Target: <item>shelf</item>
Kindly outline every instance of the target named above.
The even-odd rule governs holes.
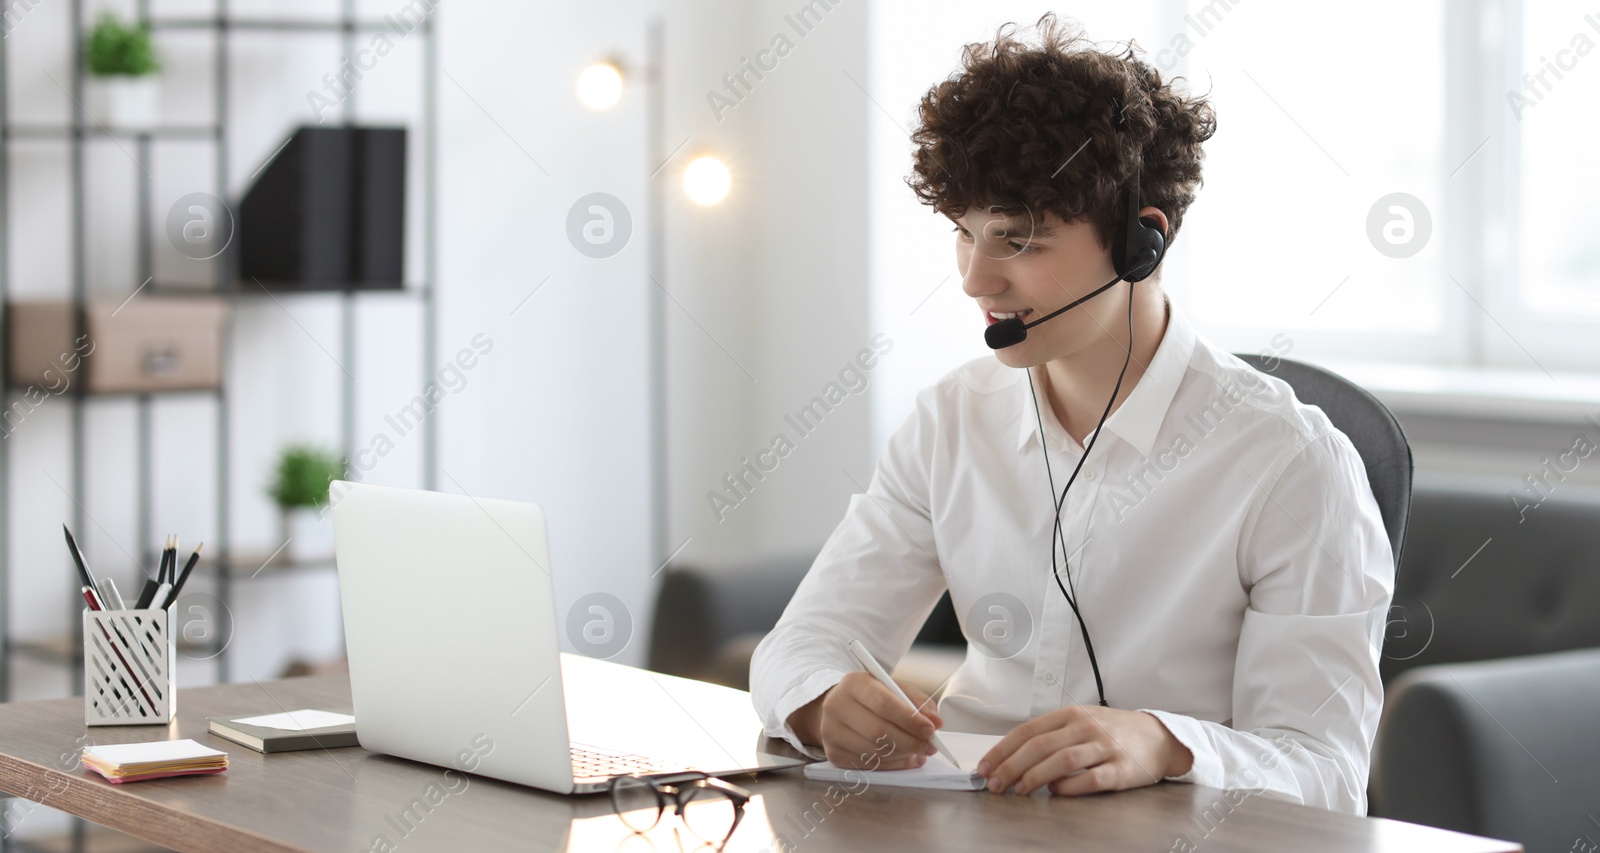
[[[94,177],[87,154],[110,142],[132,151],[189,141],[190,147],[216,151],[210,187],[230,203],[235,181],[226,164],[240,162],[237,87],[229,85],[229,73],[241,41],[230,36],[257,32],[272,43],[341,44],[352,49],[370,37],[420,34],[422,52],[420,110],[404,123],[421,131],[421,204],[404,218],[407,236],[420,233],[422,263],[413,272],[426,280],[387,289],[267,290],[248,278],[236,282],[236,258],[225,253],[203,270],[204,287],[149,281],[163,234],[160,213],[147,197],[154,190],[147,175],[138,181],[139,202],[131,217],[118,215],[114,226],[152,244],[141,246],[141,272],[128,278],[124,295],[203,296],[225,301],[230,307],[268,310],[266,300],[307,305],[297,297],[330,297],[344,315],[346,346],[355,351],[360,325],[351,321],[354,309],[366,306],[368,296],[386,295],[392,300],[415,300],[422,318],[420,383],[425,390],[435,379],[439,321],[433,269],[438,255],[436,207],[439,61],[430,9],[420,18],[409,11],[357,15],[351,8],[326,18],[303,14],[281,18],[233,16],[218,10],[138,17],[163,34],[190,32],[213,46],[208,77],[216,102],[210,116],[178,118],[148,126],[102,126],[77,112],[58,120],[22,119],[8,114],[0,96],[0,149],[31,152],[65,150],[76,153],[63,167],[50,167],[50,189],[61,189],[66,206],[62,220],[71,231],[60,238],[70,253],[77,293],[95,279],[89,253],[97,233],[113,225],[85,209]],[[212,399],[215,405],[214,470],[225,485],[243,476],[226,437],[240,421],[233,387],[138,392],[84,393],[76,382],[59,396],[81,416],[84,401],[99,399],[137,402],[133,441],[138,456],[137,485],[142,530],[165,524],[153,515],[155,430],[149,400]],[[233,592],[230,581],[332,567],[333,559],[293,561],[267,550],[242,549],[226,555],[218,549],[203,556],[195,571],[226,607]],[[60,636],[15,637],[10,628],[0,624],[0,686],[10,690],[13,654],[82,667],[77,625]],[[355,377],[347,373],[339,389],[339,424],[345,445],[356,444]],[[213,658],[217,682],[229,682],[231,653],[226,642],[179,645],[190,658]],[[67,0],[78,27],[59,28],[67,53],[79,51],[93,11],[85,0]],[[437,427],[431,420],[424,431],[425,488],[432,488],[438,472]],[[72,466],[85,467],[91,429],[79,418],[70,432]],[[214,502],[214,531],[232,530],[233,498],[226,487]],[[8,383],[0,373],[0,405],[15,405],[21,393],[35,395],[44,384]],[[87,88],[87,72],[80,63],[66,68],[60,87],[73,94]],[[16,498],[0,521],[0,543],[9,539]],[[8,470],[15,441],[0,441],[0,471]],[[231,320],[221,327],[226,347],[233,347],[240,326]],[[0,258],[10,258],[17,248],[12,238],[0,232]],[[0,208],[21,203],[0,178]],[[0,587],[6,583],[14,565],[0,557]],[[5,277],[0,275],[0,304],[11,296]],[[257,86],[243,92],[247,107]],[[81,608],[75,592],[67,604]],[[144,278],[143,291],[131,287]]]
[[[67,633],[56,635],[48,635],[32,640],[13,639],[10,644],[11,651],[19,655],[50,664],[64,664],[82,661],[82,653],[74,650],[74,642],[80,638],[78,634]],[[177,646],[179,653],[195,653],[200,652],[214,654],[221,650],[208,643],[196,643],[184,641],[180,636]]]
[[[131,400],[146,396],[167,398],[173,397],[218,396],[223,392],[223,388],[179,389],[141,391],[91,392],[75,391],[76,384],[73,389],[69,389],[66,393],[49,395],[46,399],[62,397],[78,400]],[[32,387],[39,387],[45,391],[42,384],[25,385],[6,382],[3,387],[6,393],[21,393]]]
[[[393,296],[403,298],[421,298],[427,294],[428,284],[421,282],[408,284],[398,288],[265,289],[249,282],[249,287],[239,284],[227,289],[219,289],[206,286],[162,285],[153,283],[145,288],[146,293],[161,296],[210,296],[219,295],[246,298],[284,297],[295,298],[310,296],[334,296],[347,294],[359,296]]]
[[[168,853],[170,849],[91,823],[85,823],[84,849],[90,853]],[[75,846],[71,832],[60,835],[20,838],[13,836],[7,839],[9,849],[18,853],[82,853]]]
[[[231,577],[242,577],[246,579],[264,574],[279,574],[290,571],[331,568],[335,565],[334,556],[330,553],[323,557],[299,560],[291,560],[286,553],[276,553],[259,551],[237,551],[229,554],[226,561],[226,567]],[[213,569],[219,568],[213,560]],[[202,553],[202,562],[206,561]]]
[[[81,654],[74,654],[73,636],[68,634],[36,640],[12,640],[10,644],[11,652],[43,662],[60,664],[81,660]]]
[[[185,30],[228,29],[273,32],[323,32],[336,33],[345,31],[405,33],[387,21],[346,21],[338,19],[268,19],[197,17],[173,17],[169,18],[152,18],[148,23],[153,30]]]
[[[2,129],[4,138],[14,139],[62,140],[108,136],[129,139],[149,138],[154,139],[211,139],[220,138],[221,126],[161,126],[149,128],[106,128],[92,123],[82,126],[23,125],[11,124]]]
[[[336,296],[346,294],[358,296],[391,296],[403,298],[422,298],[428,294],[429,286],[427,282],[413,282],[397,288],[264,289],[250,282],[223,289],[205,285],[160,284],[152,282],[139,290],[140,294],[162,298],[207,297],[217,296],[241,298],[264,298],[269,295],[275,298],[311,296]],[[25,301],[38,301],[39,297],[28,297]],[[69,297],[59,301],[74,301]]]
[[[245,549],[232,552],[226,557],[225,567],[231,579],[248,579],[261,576],[281,575],[286,572],[330,568],[334,566],[334,559],[331,553],[321,558],[301,560],[291,560],[285,550],[281,552],[258,549]],[[216,575],[223,566],[208,552],[202,551],[200,560],[196,565],[194,574]],[[190,548],[180,548],[177,567],[180,572],[194,549]],[[146,565],[153,567],[159,564],[159,554],[146,555]]]

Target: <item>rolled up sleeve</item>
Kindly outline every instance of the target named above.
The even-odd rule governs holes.
[[[1231,725],[1148,708],[1193,755],[1193,765],[1187,773],[1168,779],[1227,789],[1245,789],[1335,811],[1364,815],[1372,746],[1382,706],[1379,658],[1385,619],[1393,594],[1394,563],[1387,535],[1359,456],[1344,435],[1334,432],[1306,444],[1277,472],[1245,471],[1260,503],[1241,536],[1240,574],[1250,596],[1238,643]]]
[[[856,667],[845,646],[857,638],[890,670],[905,653],[946,586],[938,561],[928,501],[928,471],[932,433],[936,427],[931,393],[923,392],[907,421],[894,433],[879,460],[864,494],[852,494],[844,517],[829,538],[773,630],[760,643],[752,656],[750,680],[753,701],[768,736],[780,737],[815,758],[821,753],[803,744],[788,723],[789,715],[818,697]]]

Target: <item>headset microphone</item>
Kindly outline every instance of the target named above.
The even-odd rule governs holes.
[[[1093,298],[1124,279],[1119,276],[1085,296],[1032,322],[1024,324],[1019,318],[1012,318],[995,322],[985,329],[985,341],[990,348],[998,350],[1021,343],[1027,337],[1027,330],[1059,315]]]

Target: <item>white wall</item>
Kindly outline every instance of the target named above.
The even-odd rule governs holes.
[[[668,302],[670,443],[669,548],[688,542],[676,562],[731,568],[780,552],[817,547],[837,523],[857,480],[864,486],[871,472],[867,443],[870,404],[868,393],[849,395],[804,437],[784,420],[820,393],[872,338],[868,309],[865,151],[868,123],[882,118],[851,78],[866,84],[866,0],[819,2],[799,29],[789,22],[805,4],[796,2],[699,2],[671,4],[668,14],[668,150],[689,137],[690,143],[668,169],[678,168],[695,153],[716,153],[728,162],[736,182],[726,205],[697,209],[674,188],[667,195],[668,287],[681,305]],[[795,447],[741,497],[721,482],[771,447],[782,432]],[[743,99],[720,115],[707,101],[708,90],[726,95],[721,76],[740,72],[743,58],[777,66],[738,90]],[[714,489],[738,500],[719,516],[706,497]],[[781,35],[788,55],[757,57]]]
[[[601,591],[622,599],[636,635],[618,661],[641,664],[650,601],[648,577],[663,558],[649,552],[649,436],[646,346],[646,185],[645,92],[632,87],[612,112],[588,113],[573,98],[573,81],[583,66],[614,55],[635,68],[644,61],[646,3],[609,4],[603,11],[571,4],[460,4],[441,10],[441,100],[441,352],[448,352],[483,331],[497,343],[473,389],[445,412],[440,489],[541,503],[547,514],[560,614],[582,596]],[[566,219],[573,202],[594,191],[620,198],[632,215],[633,233],[626,247],[609,259],[586,258],[568,241]]]

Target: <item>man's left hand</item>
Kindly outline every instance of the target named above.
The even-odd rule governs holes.
[[[989,780],[989,791],[998,792],[1009,790],[1026,795],[1045,785],[1055,794],[1069,796],[1150,786],[1169,776],[1186,774],[1192,765],[1192,753],[1175,738],[1158,718],[1145,712],[1079,704],[1059,709],[1017,726],[987,753],[977,769]]]

